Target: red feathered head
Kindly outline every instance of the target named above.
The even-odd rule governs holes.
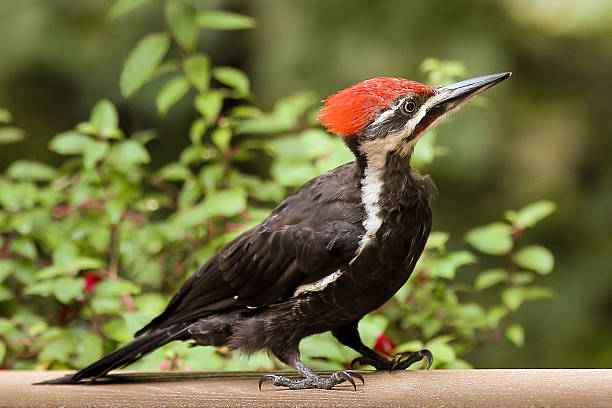
[[[430,96],[434,94],[435,88],[413,81],[401,78],[379,77],[360,82],[325,99],[318,118],[329,131],[350,137],[356,134],[379,115],[381,111],[389,107],[398,96],[408,93],[416,93]]]

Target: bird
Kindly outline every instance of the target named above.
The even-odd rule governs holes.
[[[416,144],[423,135],[478,94],[511,76],[511,71],[464,80],[450,85],[436,87],[397,77],[377,77],[359,82],[325,99],[318,118],[329,132],[338,134],[355,156],[355,160],[308,181],[280,203],[262,223],[243,233],[220,249],[191,276],[172,297],[164,311],[136,333],[135,339],[74,374],[45,382],[49,384],[72,384],[104,377],[113,369],[128,365],[154,350],[174,340],[191,341],[203,346],[225,346],[246,353],[265,350],[301,374],[302,379],[273,374],[262,375],[258,389],[268,380],[276,386],[298,389],[314,388],[328,389],[347,381],[356,389],[355,378],[364,383],[363,376],[354,370],[340,370],[327,377],[321,376],[300,361],[299,343],[306,336],[329,331],[341,343],[357,351],[361,355],[352,363],[372,366],[378,370],[400,370],[426,358],[430,366],[434,356],[427,350],[405,353],[390,360],[362,343],[357,327],[362,317],[380,307],[407,281],[424,249],[433,222],[430,203],[438,193],[432,180],[411,167],[410,160]]]

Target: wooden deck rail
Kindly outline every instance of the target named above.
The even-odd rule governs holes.
[[[217,408],[238,406],[247,407],[279,406],[302,407],[330,406],[345,407],[466,407],[612,407],[612,370],[577,369],[495,369],[491,370],[446,370],[387,372],[364,372],[365,386],[359,384],[355,392],[351,385],[340,386],[333,390],[288,390],[274,387],[268,383],[264,384],[262,392],[258,390],[259,373],[118,373],[115,382],[93,385],[30,385],[34,382],[47,380],[66,374],[58,371],[0,371],[0,407],[213,407]]]

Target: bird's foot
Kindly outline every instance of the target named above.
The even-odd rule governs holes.
[[[292,389],[307,389],[311,388],[330,389],[337,385],[346,381],[352,384],[356,391],[356,384],[354,378],[360,379],[363,385],[364,383],[364,379],[362,375],[351,370],[336,371],[328,378],[323,378],[313,373],[313,374],[308,375],[303,379],[297,379],[276,375],[269,374],[261,377],[259,383],[259,387],[260,391],[263,383],[267,381],[273,381],[274,386],[283,386]]]
[[[425,349],[415,352],[409,352],[398,354],[392,359],[387,359],[381,356],[377,359],[362,356],[355,359],[350,363],[352,368],[357,362],[361,365],[371,365],[377,370],[385,370],[390,371],[407,369],[411,365],[416,362],[420,361],[424,358],[427,358],[428,362],[427,369],[429,369],[433,362],[433,355],[429,350]]]

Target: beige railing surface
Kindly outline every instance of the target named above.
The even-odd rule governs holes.
[[[262,373],[118,373],[111,382],[92,385],[32,385],[33,382],[48,380],[66,374],[58,371],[0,371],[0,407],[231,407],[235,406],[250,407],[276,406],[303,407],[410,407],[612,407],[612,370],[576,369],[490,369],[484,370],[446,370],[387,372],[364,372],[365,386],[359,383],[355,392],[350,384],[339,386],[332,390],[290,390],[274,387],[268,381],[259,392],[258,380]]]

